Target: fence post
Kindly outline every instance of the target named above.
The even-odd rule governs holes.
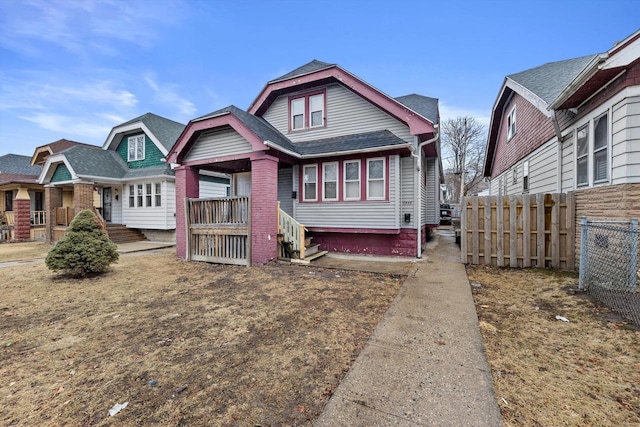
[[[579,289],[584,291],[585,287],[585,277],[587,270],[587,266],[588,230],[587,217],[582,215],[580,224],[581,226],[580,266],[579,267]]]
[[[635,292],[636,288],[636,277],[638,265],[638,241],[639,237],[638,230],[638,219],[634,217],[631,221],[631,229],[630,236],[631,242],[630,249],[631,253],[629,277],[630,283],[630,292]]]

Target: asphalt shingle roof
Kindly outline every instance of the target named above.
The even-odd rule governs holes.
[[[410,95],[401,96],[394,99],[397,101],[426,118],[434,124],[438,123],[438,99],[416,94],[408,94]]]
[[[125,173],[128,168],[124,161],[117,152],[110,150],[103,150],[99,148],[92,148],[81,146],[74,146],[62,152],[73,170],[78,175],[103,177],[108,178],[121,178]]]
[[[168,164],[164,165],[144,168],[130,169],[126,172],[122,178],[127,179],[137,179],[154,176],[174,176],[174,172]]]
[[[38,176],[41,171],[41,166],[37,165],[33,166],[31,164],[31,156],[26,156],[14,154],[7,154],[0,157],[0,173]]]
[[[597,55],[590,55],[582,57],[549,63],[527,70],[507,76],[510,79],[525,87],[539,97],[548,104],[554,101],[560,94]]]
[[[145,114],[130,120],[115,127],[124,126],[138,122],[142,122],[167,150],[170,150],[185,127],[185,125],[152,113],[147,113]]]
[[[408,143],[388,130],[377,131],[343,136],[341,136],[305,142],[299,142],[295,144],[295,151],[304,156],[318,155],[376,148],[389,147],[408,144]]]
[[[300,75],[303,75],[336,65],[334,64],[326,63],[315,59],[310,62],[287,73],[277,78],[270,81],[270,83],[282,80],[286,80]]]

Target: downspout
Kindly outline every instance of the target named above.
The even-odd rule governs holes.
[[[434,127],[436,131],[433,138],[417,144],[417,152],[412,152],[411,156],[417,159],[417,164],[415,178],[414,182],[418,182],[417,201],[417,209],[414,210],[414,215],[416,218],[417,228],[417,259],[422,257],[421,231],[422,227],[421,220],[422,188],[421,171],[422,149],[425,145],[432,143],[439,139],[439,132],[437,123]],[[419,213],[415,216],[415,210]]]
[[[551,113],[551,118],[557,139],[557,166],[558,172],[557,190],[560,194],[562,191],[562,144],[564,140],[561,130],[559,126],[558,120],[555,109],[552,109],[550,113]]]

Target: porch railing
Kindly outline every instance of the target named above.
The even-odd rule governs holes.
[[[59,225],[68,226],[73,218],[75,213],[74,207],[57,207],[55,213],[56,221],[55,225]]]
[[[305,232],[307,231],[303,224],[300,223],[280,208],[280,202],[278,202],[278,230],[280,245],[280,256],[285,258],[298,257],[303,260],[305,256]]]
[[[15,217],[14,216],[14,212],[12,211],[5,211],[4,213],[7,221],[7,225],[9,226],[13,226]]]
[[[44,225],[46,225],[46,211],[32,211],[31,214],[31,224],[35,226]]]

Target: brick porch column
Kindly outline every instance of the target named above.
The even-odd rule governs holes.
[[[46,186],[45,189],[45,198],[46,220],[46,243],[49,244],[53,243],[53,229],[56,224],[56,208],[62,207],[63,198],[62,193],[62,188]]]
[[[261,265],[277,258],[277,251],[278,247],[277,238],[278,227],[277,220],[277,191],[278,159],[267,156],[252,160],[251,171],[252,186],[251,191],[251,232],[252,236],[251,265]]]
[[[80,211],[85,210],[89,210],[93,211],[94,203],[94,188],[93,184],[81,183],[75,183],[74,186],[74,201],[75,215],[77,215]]]
[[[23,188],[19,188],[13,203],[14,221],[14,240],[22,241],[26,241],[30,240],[30,197],[27,190]]]
[[[187,251],[186,242],[187,238],[186,231],[186,222],[184,206],[184,198],[195,198],[199,197],[199,184],[198,169],[186,166],[182,166],[175,169],[176,205],[176,256],[183,259],[187,259]]]

